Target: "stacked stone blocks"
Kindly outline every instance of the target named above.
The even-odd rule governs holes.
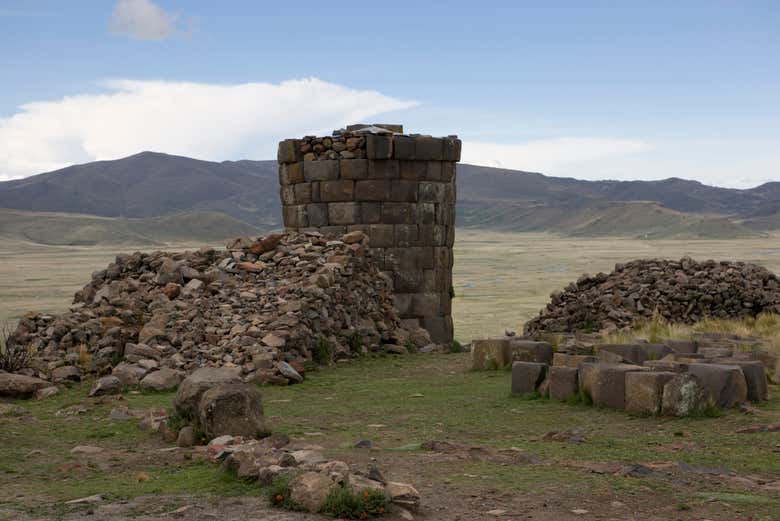
[[[453,254],[456,189],[456,163],[460,158],[461,142],[456,137],[438,138],[389,132],[365,133],[345,131],[326,138],[310,137],[281,141],[278,152],[280,189],[285,229],[297,231],[315,230],[324,233],[343,233],[359,230],[368,235],[373,253],[381,268],[393,280],[396,308],[407,323],[426,327],[435,343],[450,343],[453,337],[451,313]]]

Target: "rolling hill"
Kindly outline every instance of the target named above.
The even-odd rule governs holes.
[[[211,162],[153,152],[143,152],[126,158],[77,165],[23,179],[0,183],[0,208],[18,210],[17,214],[0,213],[0,233],[11,226],[36,241],[85,243],[109,240],[134,240],[165,241],[194,234],[203,237],[223,237],[281,227],[276,161],[237,161]],[[677,178],[655,181],[590,181],[551,177],[542,174],[461,164],[458,168],[458,225],[518,231],[544,231],[576,236],[625,236],[645,238],[724,238],[757,236],[780,229],[780,182],[770,183],[748,190],[719,188]],[[59,221],[68,225],[54,226]]]

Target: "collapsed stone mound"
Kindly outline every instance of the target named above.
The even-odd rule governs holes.
[[[701,263],[687,257],[678,261],[668,260],[638,260],[616,266],[611,274],[600,273],[594,276],[584,275],[561,291],[554,292],[548,305],[533,319],[525,324],[525,335],[547,333],[610,330],[627,327],[639,321],[650,319],[656,314],[671,322],[693,323],[707,317],[728,318],[755,316],[763,312],[780,312],[780,281],[776,275],[763,267],[750,263],[708,260]]]
[[[391,281],[376,268],[365,234],[357,231],[335,240],[316,232],[269,235],[258,240],[236,239],[224,251],[208,248],[180,253],[153,252],[118,256],[106,269],[93,273],[92,280],[75,295],[73,309],[60,315],[29,314],[21,320],[11,340],[31,346],[37,353],[34,375],[54,380],[59,375],[66,375],[68,381],[77,381],[84,373],[105,374],[113,371],[127,386],[162,368],[188,374],[203,366],[236,367],[245,381],[286,384],[298,380],[307,360],[322,364],[372,351],[402,352],[408,341],[424,344],[431,342],[425,330],[404,331],[392,303]]]

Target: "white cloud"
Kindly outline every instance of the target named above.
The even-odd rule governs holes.
[[[113,32],[141,40],[162,40],[172,35],[175,31],[176,16],[168,13],[150,0],[118,0],[115,6],[110,23],[110,27]]]
[[[599,138],[566,137],[532,141],[516,144],[499,144],[479,142],[468,142],[463,145],[462,162],[487,166],[538,172],[559,176],[568,175],[572,169],[583,171],[574,177],[587,179],[607,161],[643,153],[653,149],[653,145],[640,140]]]
[[[281,139],[316,132],[329,132],[350,123],[368,120],[377,115],[416,106],[415,102],[395,99],[375,91],[357,90],[315,79],[291,80],[279,84],[257,83],[226,85],[160,81],[138,81],[122,79],[104,82],[107,93],[78,95],[55,101],[34,102],[23,105],[15,115],[0,119],[0,179],[11,179],[56,169],[75,163],[123,157],[146,149],[211,160],[276,158],[276,143]]]

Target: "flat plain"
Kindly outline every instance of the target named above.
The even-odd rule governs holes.
[[[736,260],[754,262],[780,274],[780,237],[738,240],[642,240],[619,238],[573,238],[544,234],[518,233],[460,229],[456,235],[454,276],[455,294],[453,314],[457,339],[466,343],[477,337],[503,334],[505,328],[521,330],[524,322],[534,316],[546,303],[551,292],[561,288],[585,273],[610,272],[616,263],[646,257],[680,258],[686,255],[699,259]],[[149,250],[151,246],[47,246],[11,239],[0,243],[0,323],[14,321],[28,311],[56,312],[66,310],[74,293],[89,280],[91,272],[105,267],[118,253]],[[168,247],[158,249],[181,250],[198,248],[200,244],[171,243]]]

